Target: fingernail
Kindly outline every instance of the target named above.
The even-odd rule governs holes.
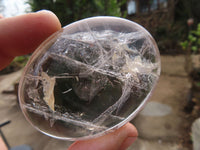
[[[57,18],[57,17],[52,11],[43,9],[43,10],[36,11],[37,14],[47,14],[53,16]]]
[[[56,15],[52,12],[52,11],[44,9],[40,10],[35,12],[38,13],[48,13]]]
[[[124,150],[128,148],[128,147],[132,145],[137,138],[138,137],[127,137],[122,144],[120,150]]]

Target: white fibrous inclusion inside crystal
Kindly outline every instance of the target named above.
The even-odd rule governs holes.
[[[82,127],[91,132],[98,132],[122,121],[134,111],[150,93],[159,76],[160,70],[160,66],[155,49],[154,44],[150,39],[149,35],[139,31],[129,32],[118,32],[113,30],[91,31],[66,34],[63,32],[39,60],[38,58],[31,67],[26,75],[25,84],[25,102],[24,107],[30,114],[42,116],[48,121],[49,120],[51,127],[55,126],[55,123],[61,121],[66,127],[67,125]]]

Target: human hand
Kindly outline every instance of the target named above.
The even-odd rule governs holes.
[[[126,150],[136,139],[138,135],[137,130],[131,123],[127,123],[127,124],[120,128],[116,130],[115,131],[101,137],[96,138],[84,141],[79,141],[75,142],[70,146],[68,150]]]
[[[0,15],[0,70],[6,67],[12,60],[16,56],[27,54],[32,52],[48,37],[55,32],[61,29],[61,25],[57,17],[52,13],[48,11],[41,11],[37,13],[32,13],[15,17],[7,18],[2,18]],[[128,123],[120,128],[104,136],[93,139],[82,141],[78,141],[72,144],[69,148],[69,150],[124,150],[128,147],[135,141],[138,134],[136,128],[132,124]],[[0,145],[1,148],[1,142]]]
[[[37,13],[30,13],[25,15],[17,16],[18,17],[3,18],[0,14],[0,70],[4,68],[12,61],[14,57],[30,53],[34,51],[43,41],[53,33],[61,29],[61,25],[58,19],[54,14],[49,11],[40,11]]]

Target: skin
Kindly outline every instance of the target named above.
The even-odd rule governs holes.
[[[34,51],[45,39],[55,32],[61,29],[61,25],[58,19],[52,12],[48,11],[40,11],[36,13],[31,13],[15,17],[4,18],[0,14],[0,71],[4,68],[12,61],[14,57],[30,53]],[[112,132],[100,137],[93,139],[82,141],[76,141],[70,146],[68,150],[124,150],[128,148],[136,139],[138,135],[137,130],[132,124],[128,123],[120,128]],[[0,150],[7,150],[2,140],[0,139]]]

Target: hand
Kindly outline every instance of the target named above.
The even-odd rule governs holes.
[[[0,70],[6,67],[13,59],[16,56],[27,54],[32,52],[49,36],[53,33],[61,29],[61,25],[57,17],[52,13],[48,11],[41,11],[37,13],[32,13],[15,17],[8,18],[4,18],[0,17]]]
[[[89,140],[83,141],[79,141],[74,143],[70,146],[68,150],[126,150],[136,139],[138,135],[137,130],[131,123],[127,123],[127,124],[120,128],[116,130],[115,131],[101,137]]]
[[[8,18],[4,18],[0,17],[0,65],[0,70],[6,67],[12,60],[16,56],[27,54],[32,52],[48,37],[53,33],[61,29],[61,25],[57,17],[52,13],[48,11],[41,11],[36,13],[32,13],[15,17]],[[70,146],[69,150],[124,150],[128,147],[135,141],[138,134],[136,128],[132,124],[128,123],[120,128],[108,134],[98,138],[82,141],[78,141],[74,143]],[[0,141],[0,148],[2,143]]]

